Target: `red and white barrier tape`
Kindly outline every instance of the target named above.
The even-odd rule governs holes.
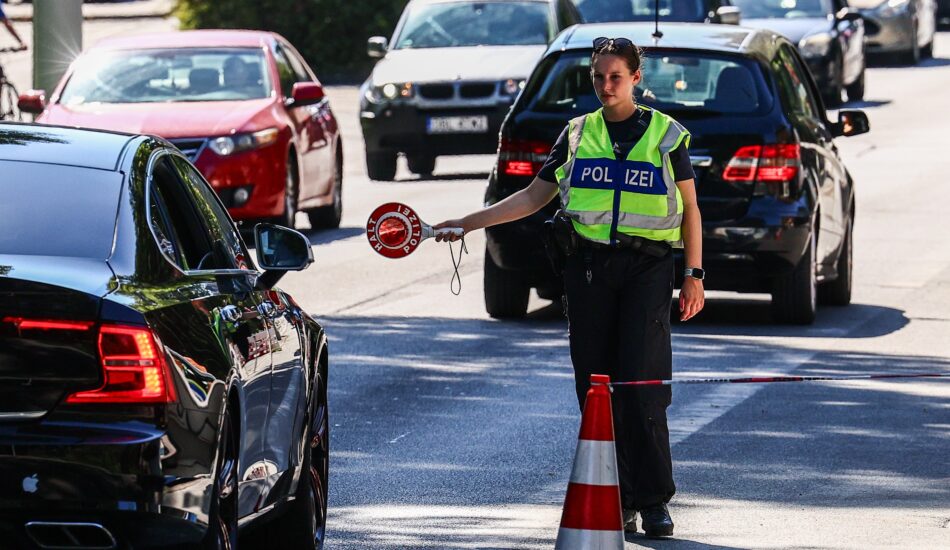
[[[848,376],[778,376],[752,377],[691,379],[649,380],[611,382],[609,386],[647,386],[685,384],[714,384],[737,383],[760,383],[793,382],[838,381],[913,378],[950,378],[950,373],[913,373],[901,374],[888,374],[858,375]]]

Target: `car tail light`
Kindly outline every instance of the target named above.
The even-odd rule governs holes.
[[[67,397],[67,403],[162,403],[175,401],[175,396],[162,350],[151,330],[141,327],[114,325],[103,325],[99,327],[98,346],[104,381],[103,385],[97,389],[75,393]]]
[[[58,320],[28,319],[17,317],[4,317],[3,323],[12,323],[19,331],[32,330],[57,330],[86,331],[90,329],[94,323],[89,321],[70,321]]]
[[[499,171],[503,174],[513,176],[534,177],[540,170],[548,156],[551,148],[549,144],[540,141],[526,140],[515,140],[503,138],[499,148],[498,161]]]
[[[754,145],[741,147],[734,155],[727,165],[722,176],[725,181],[744,182],[760,182],[767,183],[790,182],[796,178],[800,164],[800,146],[796,144],[771,144],[769,145]]]

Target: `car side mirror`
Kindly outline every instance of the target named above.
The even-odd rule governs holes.
[[[254,233],[258,266],[266,272],[259,278],[259,286],[266,288],[272,288],[281,277],[288,271],[298,271],[306,269],[314,261],[310,242],[302,233],[289,228],[267,223],[260,223],[254,226]]]
[[[18,107],[20,111],[36,115],[42,113],[46,106],[46,99],[45,90],[31,89],[19,95],[18,102]]]
[[[835,14],[837,19],[840,21],[856,21],[864,19],[861,14],[856,8],[852,7],[845,7],[840,10]]]
[[[385,56],[388,46],[388,39],[382,36],[373,36],[368,39],[367,44],[367,55],[371,58],[381,58]]]
[[[838,112],[838,122],[832,125],[832,133],[836,136],[843,136],[847,137],[861,134],[869,132],[870,128],[869,120],[867,116],[863,111],[855,110],[843,110]]]
[[[741,8],[734,6],[721,6],[716,11],[718,23],[732,25],[739,25],[741,21]]]
[[[291,92],[292,106],[297,107],[315,104],[321,102],[325,97],[325,93],[324,89],[320,83],[312,82],[298,82],[294,84]]]

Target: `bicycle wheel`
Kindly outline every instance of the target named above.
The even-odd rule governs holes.
[[[14,85],[6,80],[0,83],[0,120],[6,120],[21,121],[21,114],[18,108],[18,94]]]

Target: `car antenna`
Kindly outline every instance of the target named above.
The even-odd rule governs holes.
[[[655,30],[652,36],[656,41],[663,37],[663,33],[659,29],[659,0],[655,0]]]

